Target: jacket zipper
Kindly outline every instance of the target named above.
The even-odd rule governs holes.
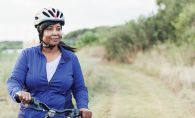
[[[46,104],[49,104],[47,103],[48,99],[47,101],[48,91],[49,85],[49,81],[48,81],[46,93]],[[45,65],[46,77],[47,80],[47,74],[46,67],[46,63]],[[45,56],[46,62],[47,64],[47,60]]]

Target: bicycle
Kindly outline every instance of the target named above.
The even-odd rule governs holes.
[[[56,109],[50,108],[44,103],[40,101],[34,97],[31,97],[31,102],[30,100],[29,104],[36,106],[34,107],[29,106],[24,108],[24,110],[27,109],[33,109],[37,111],[47,112],[45,116],[41,117],[44,118],[51,118],[55,116],[60,116],[66,118],[74,118],[80,116],[82,116],[82,112],[77,109],[68,109],[60,110],[60,111]],[[18,103],[19,102],[20,102],[19,96],[16,94],[15,93],[14,97]],[[69,112],[70,114],[70,116],[67,116],[59,115],[66,112]],[[39,105],[41,105],[45,108],[43,108]]]

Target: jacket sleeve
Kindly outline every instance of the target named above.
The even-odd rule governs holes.
[[[88,110],[88,91],[86,86],[85,85],[84,79],[80,65],[80,64],[76,55],[74,55],[73,62],[72,61],[73,65],[73,88],[72,86],[73,95],[75,99],[77,104],[77,107],[78,109],[83,108],[87,108]]]
[[[17,101],[13,98],[14,94],[20,91],[22,91],[22,90],[26,76],[27,70],[28,70],[27,65],[27,60],[26,55],[24,49],[21,54],[20,54],[18,58],[11,74],[7,82],[7,89],[12,99],[16,102]]]

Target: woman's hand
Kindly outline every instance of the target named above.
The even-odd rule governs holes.
[[[81,108],[78,110],[82,111],[82,118],[88,118],[92,118],[92,112],[89,110],[85,108]],[[77,118],[81,118],[80,116]]]
[[[19,98],[22,103],[25,103],[26,108],[31,100],[31,96],[29,92],[26,92],[20,91],[15,94],[18,94]]]

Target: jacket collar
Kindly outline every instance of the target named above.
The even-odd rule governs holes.
[[[62,46],[58,44],[58,46],[61,52],[61,57],[62,57],[59,63],[64,63],[70,61],[71,57],[70,59],[70,55],[69,55],[67,50],[62,47]],[[42,45],[39,45],[38,48],[39,53],[43,55],[42,50]]]

